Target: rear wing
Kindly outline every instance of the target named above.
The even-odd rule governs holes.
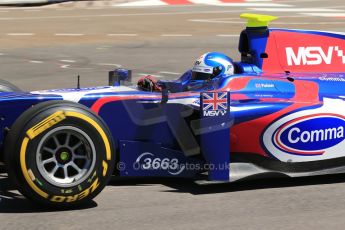
[[[301,73],[306,72],[345,72],[345,34],[334,32],[303,30],[277,29],[269,29],[268,25],[270,21],[277,19],[277,17],[267,15],[243,14],[240,17],[248,20],[246,29],[241,32],[239,44],[239,50],[241,54],[241,61],[247,63],[256,65],[267,73],[282,73],[286,72],[290,73],[297,72]]]

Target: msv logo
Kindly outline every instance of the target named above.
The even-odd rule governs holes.
[[[345,58],[344,51],[338,48],[340,47],[336,46],[331,46],[326,49],[321,48],[323,47],[316,46],[312,46],[314,47],[299,47],[296,53],[292,47],[286,47],[286,51],[287,63],[290,66],[295,65],[299,66],[300,65],[313,65],[328,64],[328,65],[332,64],[333,54],[336,53],[338,58],[342,58],[342,63],[345,64]]]
[[[228,92],[211,92],[209,93],[202,93],[202,104],[203,116],[207,117],[222,116],[226,115],[228,111]]]
[[[342,142],[344,138],[345,117],[335,114],[313,114],[296,118],[282,125],[275,131],[273,137],[272,135],[274,145],[279,149],[285,152],[298,155],[321,155],[328,149]]]

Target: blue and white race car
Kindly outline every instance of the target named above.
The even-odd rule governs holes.
[[[220,53],[208,53],[199,58],[192,69],[175,81],[156,81],[151,77],[142,78],[136,86],[126,86],[130,78],[130,71],[121,69],[109,72],[109,86],[90,88],[78,88],[23,92],[8,82],[0,82],[0,160],[5,166],[10,179],[22,194],[37,204],[55,207],[70,207],[82,204],[94,198],[107,184],[112,175],[123,177],[167,177],[202,178],[206,181],[230,182],[258,176],[304,176],[345,173],[345,41],[345,34],[332,32],[278,29],[268,29],[268,22],[277,18],[265,15],[242,14],[248,21],[246,29],[241,32],[239,44],[241,62],[235,62]]]

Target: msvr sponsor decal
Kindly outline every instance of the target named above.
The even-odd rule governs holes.
[[[211,117],[224,116],[228,113],[229,109],[229,93],[227,92],[211,92],[207,93],[202,93],[201,96],[201,101],[202,115],[205,117]]]
[[[297,50],[292,47],[286,47],[286,54],[287,62],[288,66],[292,66],[294,65],[298,66],[303,65],[318,65],[325,64],[329,65],[332,64],[332,61],[335,53],[337,58],[341,58],[343,64],[345,64],[345,58],[344,51],[338,48],[340,47],[336,46],[330,46],[326,48],[325,48],[318,46],[312,46],[310,47],[298,47],[297,52],[295,51]]]
[[[223,116],[228,112],[225,110],[212,110],[208,111],[205,111],[203,112],[204,116],[212,116],[210,117],[217,116]]]

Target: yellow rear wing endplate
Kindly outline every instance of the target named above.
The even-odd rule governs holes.
[[[274,20],[278,19],[278,17],[269,15],[265,15],[246,13],[244,13],[240,15],[241,18],[246,19],[247,19],[247,27],[268,27],[269,22],[273,21]]]

